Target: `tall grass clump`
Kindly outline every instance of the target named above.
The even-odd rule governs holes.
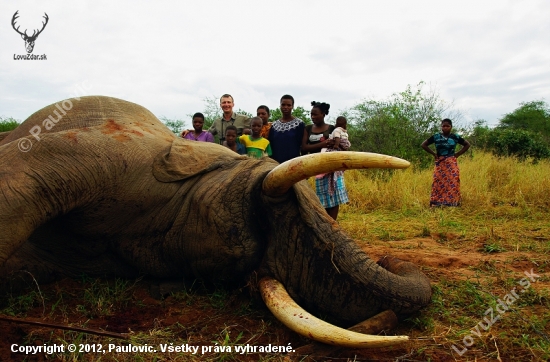
[[[386,210],[421,209],[424,203],[429,202],[429,195],[425,195],[431,182],[431,174],[427,172],[415,172],[413,167],[406,170],[389,171],[385,170],[351,170],[344,173],[350,201],[349,207],[353,209],[364,210],[384,209]]]
[[[461,189],[464,206],[488,206],[500,204],[507,204],[513,206],[527,206],[547,209],[550,205],[550,195],[547,190],[550,186],[550,163],[547,159],[536,163],[519,161],[514,157],[497,157],[488,153],[477,153],[471,157],[459,158],[461,174]]]
[[[550,207],[550,162],[545,160],[534,164],[530,162],[521,162],[511,157],[497,157],[489,153],[477,152],[472,155],[460,157],[459,162],[461,182],[462,206],[466,208],[483,208],[495,205],[505,205],[544,208]],[[429,201],[432,181],[433,169],[420,169],[413,165],[407,170],[353,170],[345,172],[345,180],[350,199],[348,206],[352,211],[371,211],[376,209],[393,210],[419,210],[429,207]]]

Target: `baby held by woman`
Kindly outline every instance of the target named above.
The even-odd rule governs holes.
[[[335,140],[332,147],[324,148],[320,152],[344,151],[348,151],[351,146],[346,128],[347,128],[347,121],[345,117],[339,116],[336,120],[335,128],[331,134],[329,135],[329,139]]]
[[[347,131],[347,121],[345,117],[339,116],[336,121],[335,128],[331,134],[329,135],[329,139],[335,140],[332,147],[324,148],[321,149],[321,152],[348,151],[351,145]],[[327,174],[320,174],[315,176],[318,179],[322,178]],[[344,173],[342,171],[338,171],[334,173],[337,176]]]

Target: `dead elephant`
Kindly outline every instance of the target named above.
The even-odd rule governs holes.
[[[305,178],[320,173],[341,169],[376,167],[407,167],[408,162],[387,156],[353,152],[337,152],[300,157],[281,165],[273,161],[247,158],[217,145],[179,139],[148,110],[136,104],[109,97],[91,96],[68,100],[43,108],[0,141],[0,279],[17,270],[29,270],[40,282],[79,274],[131,277],[142,275],[236,281],[247,279],[254,271],[260,278],[265,300],[278,318],[294,330],[323,342],[356,347],[376,347],[402,342],[406,337],[367,336],[320,324],[307,324],[315,319],[283,294],[285,287],[293,300],[309,311],[339,325],[350,325],[388,309],[401,313],[410,313],[429,303],[431,295],[430,281],[413,264],[388,257],[378,263],[370,259],[325,212]]]

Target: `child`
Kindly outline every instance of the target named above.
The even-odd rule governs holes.
[[[236,142],[237,138],[237,131],[238,131],[236,127],[232,125],[229,125],[225,130],[225,141],[223,141],[222,145],[241,155],[246,155],[246,150],[245,146],[241,144]]]
[[[340,116],[336,120],[336,127],[330,135],[329,138],[334,140],[334,144],[332,148],[333,151],[339,150],[340,151],[345,151],[349,149],[351,145],[350,143],[348,134],[346,129],[347,127],[347,122],[346,117]]]
[[[267,156],[271,156],[272,154],[270,143],[266,138],[264,138],[260,135],[263,125],[262,119],[258,117],[253,117],[250,124],[251,126],[251,135],[243,135],[238,139],[240,143],[246,146],[247,155],[254,158],[261,158]]]
[[[347,128],[347,121],[345,117],[339,116],[336,120],[335,128],[328,138],[334,140],[334,145],[331,147],[322,149],[321,152],[348,151],[351,145],[346,128]],[[343,171],[334,171],[335,177],[343,175]],[[322,178],[327,174],[320,174],[315,176],[318,180]]]
[[[269,135],[269,131],[272,125],[272,122],[269,122],[270,112],[269,108],[268,107],[264,105],[260,105],[257,109],[257,116],[261,118],[262,120],[263,125],[260,133],[261,137],[263,137],[267,139]]]
[[[183,136],[184,139],[186,139],[204,142],[214,142],[214,138],[211,133],[202,129],[204,124],[204,115],[198,112],[193,115],[192,120],[194,131],[190,132]]]

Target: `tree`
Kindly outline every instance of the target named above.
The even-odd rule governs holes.
[[[177,119],[173,120],[171,120],[164,116],[161,116],[160,119],[171,131],[178,135],[180,134],[185,127],[185,121]]]
[[[548,104],[542,100],[540,101],[522,102],[519,107],[512,112],[505,115],[499,122],[499,128],[521,129],[540,134],[545,138],[547,142],[550,142],[550,108]]]
[[[357,104],[344,112],[348,120],[348,131],[353,150],[380,153],[399,157],[425,165],[431,165],[433,160],[420,146],[422,142],[439,129],[441,118],[451,118],[455,123],[461,119],[461,113],[451,108],[452,104],[445,103],[434,90],[423,91],[424,82],[420,82],[414,90],[409,84],[405,91],[393,94],[387,99],[382,101],[371,99],[367,99]]]

